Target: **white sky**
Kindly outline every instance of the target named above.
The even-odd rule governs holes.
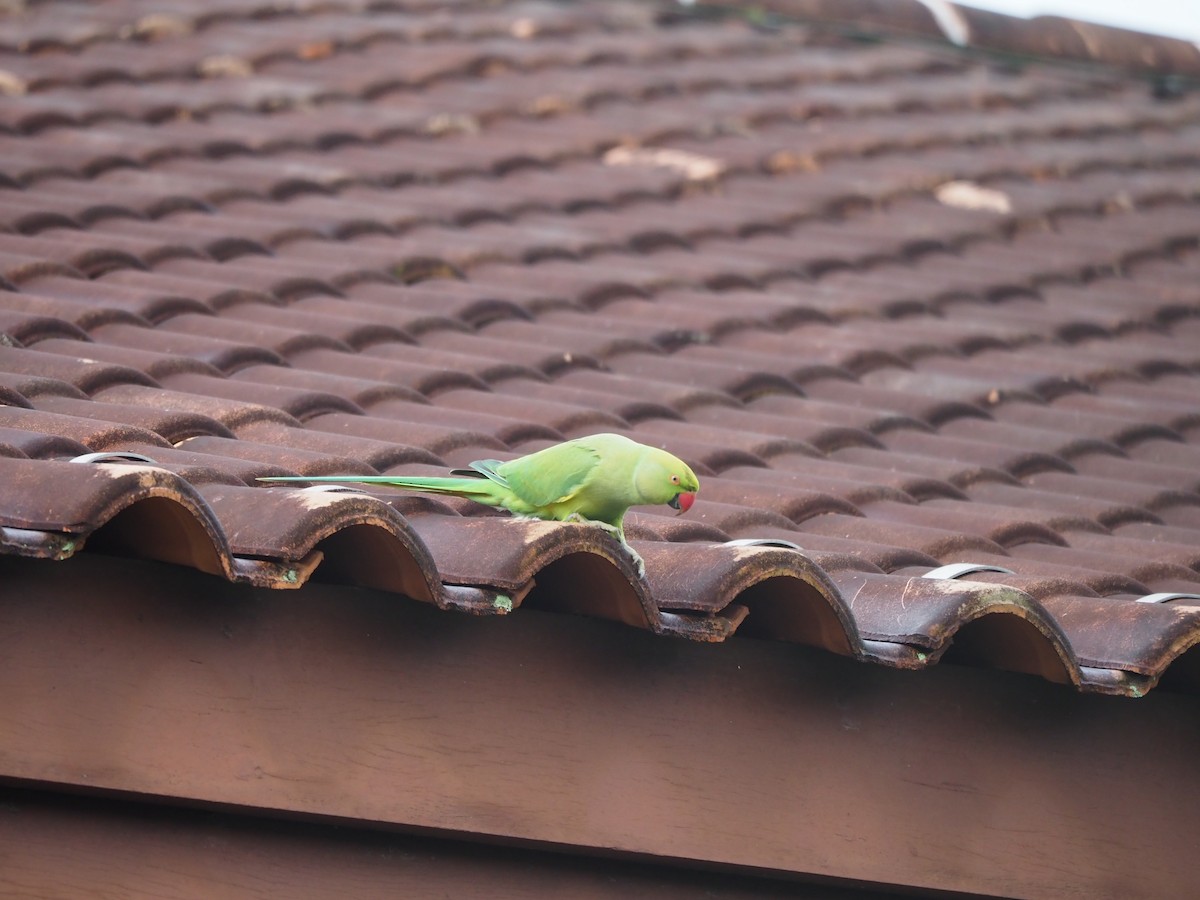
[[[957,0],[963,5],[1025,17],[1044,14],[1061,16],[1136,30],[1167,35],[1200,42],[1200,0]]]

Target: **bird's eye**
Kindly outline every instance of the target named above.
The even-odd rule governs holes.
[[[671,483],[677,485],[680,483],[679,476],[673,474],[670,479]]]

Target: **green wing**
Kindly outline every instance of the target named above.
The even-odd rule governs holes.
[[[512,491],[514,495],[532,507],[543,508],[569,499],[580,490],[600,461],[600,455],[596,450],[575,441],[569,441],[499,465],[494,471]]]
[[[449,470],[452,476],[464,476],[474,478],[486,478],[506,488],[510,487],[506,479],[498,472],[498,468],[504,464],[500,460],[492,459],[471,461],[465,469],[458,468]]]

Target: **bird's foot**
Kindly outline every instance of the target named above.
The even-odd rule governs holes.
[[[564,522],[569,522],[585,524],[600,528],[610,533],[616,533],[617,529],[608,523],[587,518],[577,512],[572,512],[563,519]]]
[[[645,564],[641,556],[627,543],[622,529],[605,522],[585,518],[577,513],[573,513],[566,517],[563,521],[583,523],[597,527],[612,535],[622,546],[628,555],[640,580],[645,578]]]
[[[638,575],[639,579],[644,579],[646,574],[644,560],[629,544],[623,542],[625,548]]]
[[[645,566],[643,558],[639,555],[627,541],[624,535],[623,529],[614,529],[614,535],[628,555],[637,573],[639,579],[645,579]]]

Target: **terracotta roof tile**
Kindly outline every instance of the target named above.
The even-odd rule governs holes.
[[[481,615],[535,608],[590,615],[689,639],[776,638],[905,669],[961,661],[1029,672],[1092,691],[1140,695],[1163,679],[1200,636],[1193,603],[1136,603],[1143,593],[1196,592],[1200,577],[1200,426],[1196,248],[1200,104],[1188,95],[1166,103],[1120,72],[1014,68],[924,45],[858,42],[816,24],[752,28],[742,17],[639,4],[290,4],[234,0],[216,5],[111,3],[29,8],[0,20],[0,337],[0,463],[11,468],[0,504],[0,550],[57,559],[80,551],[134,553],[277,590],[333,579]],[[481,457],[507,458],[600,430],[666,447],[695,466],[704,486],[688,517],[638,508],[627,523],[647,576],[599,529],[512,519],[464,500],[433,500],[382,487],[352,493],[255,486],[266,474],[434,474]],[[953,561],[1002,567],[954,581],[919,577]],[[122,451],[155,460],[67,464],[90,451]],[[937,36],[923,11],[906,26]]]
[[[66,418],[93,419],[100,422],[131,426],[160,436],[171,444],[204,434],[232,436],[231,432],[216,420],[206,416],[164,409],[160,406],[144,407],[99,399],[79,399],[57,396],[44,396],[37,399],[37,409]]]
[[[206,335],[204,329],[198,328],[192,333],[180,327],[178,322],[175,329],[148,328],[124,324],[109,324],[93,329],[92,336],[98,344],[127,348],[134,351],[147,350],[160,356],[175,357],[187,357],[222,372],[230,372],[250,365],[282,363],[282,359],[274,350],[249,342],[242,341],[239,335],[231,329],[224,329],[225,337]]]
[[[60,457],[72,457],[90,452],[90,448],[76,440],[69,437],[38,431],[33,431],[20,427],[21,422],[14,422],[13,425],[0,425],[0,455],[17,458],[26,457],[34,459],[52,459]]]

